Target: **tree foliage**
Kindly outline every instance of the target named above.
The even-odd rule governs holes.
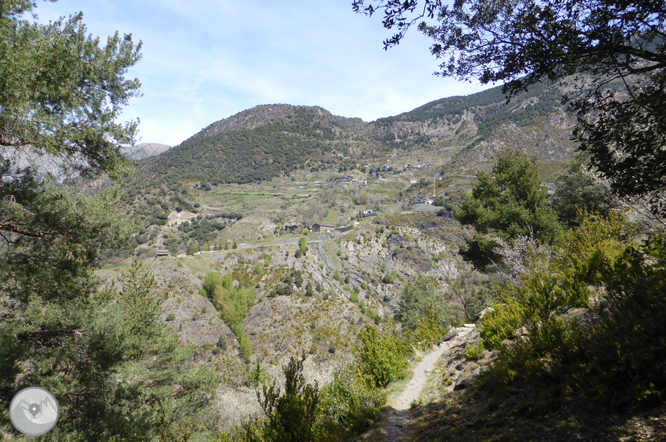
[[[376,326],[369,324],[358,334],[360,342],[353,350],[362,376],[368,386],[373,387],[385,388],[391,382],[404,378],[409,364],[405,358],[407,351],[404,345],[394,331],[379,332]]]
[[[315,423],[320,396],[318,384],[307,384],[302,372],[305,355],[298,360],[292,356],[289,363],[283,369],[285,380],[284,391],[274,383],[269,386],[264,385],[262,394],[257,393],[258,400],[267,419],[263,428],[263,440],[269,442],[297,442],[313,440]]]
[[[133,231],[132,223],[117,211],[118,195],[114,190],[88,196],[39,176],[36,168],[20,168],[19,161],[27,155],[40,154],[64,171],[86,178],[105,174],[115,179],[131,171],[131,162],[122,156],[119,147],[133,141],[137,122],[121,123],[117,120],[127,100],[138,93],[139,81],[125,79],[126,70],[138,61],[140,44],[133,43],[130,35],[109,37],[105,45],[87,34],[80,14],[45,24],[30,23],[23,17],[33,12],[36,2],[25,0],[0,1],[0,227],[0,401],[7,404],[21,388],[38,385],[54,393],[62,410],[58,425],[43,440],[144,440],[158,437],[175,439],[187,437],[188,420],[195,420],[208,405],[215,378],[208,370],[192,369],[193,349],[179,346],[177,337],[160,319],[163,294],[156,290],[152,276],[135,261],[121,280],[121,290],[101,289],[95,276],[100,248],[122,245]],[[4,413],[0,418],[2,433],[16,434]]]
[[[533,236],[542,242],[549,243],[555,239],[561,229],[555,210],[548,203],[547,189],[539,177],[539,171],[536,164],[520,151],[506,151],[499,154],[491,175],[481,171],[477,176],[478,182],[474,185],[471,195],[462,202],[460,209],[456,211],[456,217],[462,224],[470,224],[475,227],[477,235],[469,244],[466,256],[482,266],[500,258],[493,250],[497,245],[491,238],[483,235],[496,235],[505,240],[512,240],[520,236]]]
[[[58,400],[61,412],[58,424],[51,432],[44,436],[45,440],[112,440],[117,437],[127,440],[155,437],[164,432],[178,432],[178,425],[195,420],[212,398],[207,394],[216,384],[216,377],[209,370],[193,369],[194,349],[180,346],[176,335],[160,320],[162,300],[166,294],[156,291],[153,276],[136,260],[121,279],[122,291],[109,289],[84,295],[62,302],[34,297],[20,308],[14,308],[4,315],[0,331],[0,393],[7,404],[18,390],[30,386],[38,385],[51,391]],[[6,431],[13,431],[5,413],[0,422]]]
[[[438,74],[468,80],[475,77],[483,83],[503,82],[509,97],[534,85],[546,78],[550,80],[568,79],[571,92],[564,99],[579,120],[573,134],[583,150],[590,153],[592,165],[609,180],[617,193],[652,197],[654,211],[666,210],[660,196],[666,188],[666,138],[666,48],[663,24],[666,20],[666,5],[664,1],[648,2],[576,0],[518,1],[496,0],[459,0],[450,4],[437,0],[354,0],[354,11],[368,14],[383,13],[383,27],[397,30],[396,34],[384,42],[386,48],[398,44],[412,25],[434,41],[430,52],[442,61]]]
[[[587,171],[582,158],[577,157],[570,161],[555,178],[556,189],[551,198],[551,204],[558,212],[561,219],[570,225],[574,224],[578,217],[578,211],[597,212],[603,216],[608,216],[611,210],[617,206],[617,202],[607,186],[603,185],[594,175]]]
[[[86,28],[81,22],[82,14],[60,19],[45,25],[24,20],[22,16],[33,11],[34,2],[26,0],[13,0],[0,2],[0,132],[0,148],[6,153],[17,151],[21,153],[30,150],[58,157],[63,168],[94,176],[103,171],[115,177],[129,170],[131,163],[120,152],[120,144],[131,144],[137,127],[137,122],[120,123],[116,121],[127,101],[138,93],[139,80],[125,78],[126,70],[139,60],[141,43],[135,44],[130,35],[109,37],[105,46],[100,46],[100,40],[86,34]]]
[[[403,329],[415,331],[419,324],[419,319],[423,319],[426,315],[427,311],[438,318],[437,322],[442,326],[447,326],[449,322],[449,316],[442,294],[436,292],[430,278],[420,275],[417,278],[406,283],[400,295],[399,309],[396,315],[396,319],[401,322]]]

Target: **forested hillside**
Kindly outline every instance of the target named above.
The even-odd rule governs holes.
[[[516,97],[508,105],[500,87],[465,97],[455,97],[434,101],[407,113],[367,123],[360,120],[337,117],[318,107],[278,105],[259,106],[212,124],[178,146],[159,156],[145,160],[140,167],[142,181],[155,179],[165,182],[173,182],[183,179],[205,182],[210,185],[230,183],[248,183],[266,180],[304,168],[315,170],[332,165],[348,165],[374,161],[394,151],[433,147],[452,146],[457,150],[473,151],[476,145],[492,138],[519,148],[532,148],[526,141],[501,131],[504,126],[519,127],[518,131],[542,130],[547,134],[554,132],[549,121],[555,118],[562,118],[563,111],[559,101],[559,88],[546,82]],[[565,137],[559,136],[555,142],[551,142],[541,155],[544,164],[570,156],[573,144]],[[465,166],[473,170],[476,164],[486,163],[494,158],[492,153],[484,152],[484,159],[466,160]]]

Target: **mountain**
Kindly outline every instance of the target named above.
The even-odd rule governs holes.
[[[128,146],[121,149],[122,153],[126,156],[136,160],[141,160],[153,156],[158,155],[170,149],[172,147],[167,145],[156,143],[143,143],[138,145],[132,146]]]
[[[468,96],[445,98],[428,103],[409,112],[368,123],[360,119],[336,116],[321,107],[296,106],[281,104],[258,106],[211,124],[179,145],[158,156],[150,158],[141,166],[143,174],[172,182],[184,179],[207,182],[211,184],[259,182],[303,168],[317,170],[336,164],[344,169],[364,161],[378,160],[418,149],[433,150],[447,148],[455,155],[451,161],[441,162],[442,172],[452,174],[488,169],[498,149],[508,147],[519,148],[536,157],[546,169],[556,167],[573,152],[575,146],[568,136],[575,120],[560,106],[561,87],[542,82],[508,102],[499,87]]]

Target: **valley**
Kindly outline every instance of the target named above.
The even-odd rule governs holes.
[[[394,327],[403,289],[418,277],[426,277],[447,306],[450,321],[459,324],[474,317],[488,302],[478,298],[472,308],[449,288],[461,278],[483,281],[483,277],[457,254],[472,232],[452,218],[452,210],[468,192],[478,171],[487,170],[500,150],[519,146],[538,159],[546,179],[572,154],[572,146],[565,138],[550,138],[559,126],[549,123],[560,110],[542,107],[526,116],[519,113],[541,101],[532,94],[506,106],[495,90],[458,99],[456,108],[445,105],[448,99],[418,109],[411,113],[371,123],[335,117],[323,109],[280,105],[260,106],[209,126],[182,144],[138,163],[139,176],[125,187],[123,202],[141,223],[133,248],[107,255],[99,276],[110,285],[133,256],[140,257],[171,296],[163,303],[162,319],[176,331],[182,343],[197,348],[195,360],[224,378],[215,415],[227,431],[260,411],[248,380],[257,366],[269,379],[278,379],[291,357],[307,354],[306,379],[326,384],[353,359],[358,333],[371,323],[383,330]],[[239,323],[224,322],[226,304],[240,291],[251,296],[251,302]],[[228,279],[234,288],[223,289],[228,302],[204,292],[205,280],[213,273]],[[484,129],[484,118],[490,114],[506,123]],[[333,230],[321,234],[311,231],[314,224],[330,225]],[[226,409],[229,403],[243,403],[243,411]],[[548,139],[547,148],[538,149],[540,138]],[[157,257],[158,250],[168,250],[169,256]],[[428,197],[435,205],[415,202]]]

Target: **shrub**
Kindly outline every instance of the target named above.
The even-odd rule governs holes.
[[[216,346],[222,350],[226,350],[228,345],[226,337],[223,335],[221,335],[216,345]]]
[[[206,277],[203,282],[203,289],[205,292],[205,296],[212,300],[214,295],[215,289],[219,287],[221,288],[223,284],[222,279],[219,273],[215,272],[210,272]]]
[[[465,351],[465,359],[469,361],[476,361],[482,358],[485,351],[485,348],[482,341],[481,341],[474,345],[467,344]]]
[[[176,317],[175,313],[169,313],[166,318],[166,321],[169,322],[173,321],[177,318]]]
[[[321,441],[332,441],[345,440],[352,435],[359,434],[368,429],[370,420],[377,420],[380,408],[385,404],[387,394],[383,391],[377,388],[370,387],[357,376],[357,368],[351,364],[343,369],[335,372],[333,381],[324,387],[321,392],[319,417],[317,427],[317,439]]]
[[[357,303],[359,301],[359,297],[357,293],[356,292],[352,292],[350,295],[350,301],[354,303]],[[347,287],[349,286],[344,286]]]
[[[297,288],[300,288],[302,286],[303,282],[302,272],[299,270],[298,270],[293,273],[294,283],[295,284]]]
[[[500,349],[503,341],[513,338],[516,330],[522,327],[523,323],[522,319],[523,315],[522,309],[519,303],[513,299],[507,299],[505,303],[494,303],[491,310],[484,316],[481,322],[481,336],[486,347],[490,349]]]
[[[654,237],[638,248],[628,248],[615,261],[612,266],[601,275],[606,295],[596,312],[600,321],[590,334],[578,334],[573,357],[575,370],[569,370],[569,376],[579,388],[605,405],[631,405],[660,403],[666,395],[666,324],[666,296],[666,239],[663,234]],[[568,369],[565,359],[561,363],[563,369]]]
[[[391,382],[404,378],[408,363],[405,357],[407,353],[406,346],[400,340],[394,331],[386,331],[380,334],[376,326],[369,324],[358,334],[360,342],[353,350],[363,378],[369,386],[384,388]]]
[[[284,390],[277,386],[275,382],[269,386],[264,385],[261,395],[258,391],[257,396],[262,409],[266,417],[266,421],[263,425],[263,440],[269,442],[297,442],[310,441],[314,439],[314,428],[320,396],[318,385],[306,384],[305,379],[302,373],[305,355],[299,359],[291,358],[289,363],[283,369],[285,379]]]
[[[438,343],[441,339],[448,331],[448,326],[444,325],[445,321],[441,320],[439,310],[433,307],[432,303],[429,302],[423,310],[423,314],[417,318],[417,322],[415,330],[406,329],[406,334],[414,344],[420,348],[425,349],[429,348],[433,345]]]
[[[238,326],[235,331],[237,337],[239,342],[239,355],[241,359],[248,365],[250,361],[251,351],[251,344],[250,339],[246,337],[242,328]]]

